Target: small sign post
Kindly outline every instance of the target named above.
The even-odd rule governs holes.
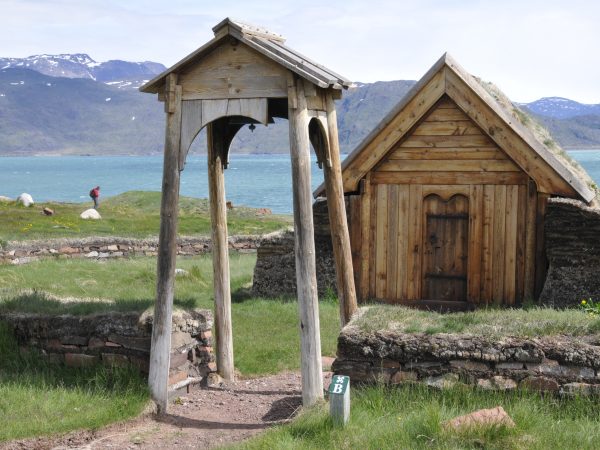
[[[335,424],[344,426],[348,422],[350,414],[350,379],[348,376],[334,375],[328,390],[330,405],[330,415],[334,423]]]

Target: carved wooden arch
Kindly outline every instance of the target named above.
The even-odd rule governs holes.
[[[183,170],[188,152],[193,141],[203,128],[210,123],[223,118],[245,118],[247,122],[243,123],[233,124],[231,120],[220,123],[221,130],[227,133],[229,141],[226,147],[226,152],[223,156],[223,161],[227,161],[227,151],[232,139],[242,126],[246,123],[260,123],[267,125],[269,121],[267,99],[253,99],[230,99],[208,100],[188,100],[182,101],[181,131],[179,169]],[[227,139],[224,134],[223,139]]]
[[[322,114],[316,114],[309,120],[309,139],[315,151],[319,168],[323,169],[323,163],[325,163],[328,168],[332,167],[331,155],[329,143],[328,126],[326,115]]]

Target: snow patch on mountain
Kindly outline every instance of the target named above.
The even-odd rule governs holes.
[[[600,114],[600,104],[584,104],[568,99],[560,97],[545,97],[530,103],[522,103],[519,105],[525,107],[532,112],[539,115],[556,118],[563,119],[579,116],[588,115],[596,115]]]
[[[142,62],[133,62],[114,60],[103,62],[97,62],[84,52],[74,54],[62,54],[52,55],[48,54],[34,55],[24,58],[0,58],[0,67],[4,69],[26,67],[48,76],[72,78],[84,78],[112,85],[119,88],[136,89],[144,83],[166,69],[162,64],[148,61]]]

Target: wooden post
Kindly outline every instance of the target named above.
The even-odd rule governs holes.
[[[209,193],[212,233],[213,284],[214,288],[215,314],[217,371],[224,379],[230,381],[234,380],[233,344],[231,314],[230,271],[228,253],[227,220],[223,159],[225,152],[223,147],[225,139],[224,133],[226,127],[209,123],[207,127]]]
[[[167,413],[169,364],[172,321],[172,308],[174,292],[174,282],[177,248],[177,223],[180,179],[179,162],[179,155],[181,120],[181,99],[182,91],[181,86],[177,85],[177,74],[170,74],[166,81],[166,93],[165,108],[167,113],[161,208],[161,219],[159,239],[157,270],[157,290],[152,331],[150,363],[149,372],[149,386],[153,400],[156,402],[159,414]]]
[[[340,319],[342,327],[346,324],[357,309],[357,303],[352,256],[344,198],[342,179],[336,110],[332,94],[329,90],[326,94],[326,106],[331,167],[324,163],[324,174],[330,225],[335,263],[340,309]]]
[[[308,111],[302,80],[289,79],[288,85],[293,92],[289,94],[288,105],[289,131],[292,172],[295,237],[295,254],[298,306],[300,319],[302,394],[304,406],[309,406],[323,398],[322,367],[318,297],[317,293],[314,230],[312,207]]]

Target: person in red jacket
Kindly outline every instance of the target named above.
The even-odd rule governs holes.
[[[100,187],[101,186],[97,186],[91,190],[89,194],[92,199],[93,199],[94,203],[94,209],[97,209],[99,205]]]

